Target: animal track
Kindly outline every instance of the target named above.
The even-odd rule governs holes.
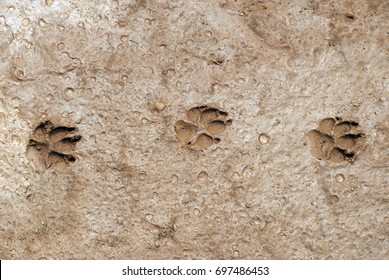
[[[225,112],[213,107],[207,106],[199,106],[190,109],[187,113],[187,117],[188,121],[180,120],[176,122],[175,127],[177,140],[184,146],[196,149],[201,149],[209,147],[212,145],[221,142],[219,137],[226,129],[226,127],[232,123],[231,119],[228,119],[228,114]]]
[[[74,127],[56,126],[49,121],[47,121],[40,124],[34,131],[27,147],[27,158],[31,161],[42,171],[49,168],[62,169],[66,167],[71,163],[77,161],[73,154],[74,154],[77,142],[81,141],[81,136],[77,134],[78,129]]]
[[[339,117],[327,118],[320,121],[319,128],[309,131],[307,135],[311,143],[311,154],[320,160],[324,160],[331,165],[341,165],[346,162],[353,162],[359,152],[363,149],[365,142],[365,134],[362,133],[359,124],[354,121],[344,120]]]

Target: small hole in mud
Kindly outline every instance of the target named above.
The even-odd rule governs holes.
[[[35,147],[37,144],[37,142],[31,139],[29,140],[29,144],[27,144],[31,147]]]
[[[360,133],[362,134],[347,134],[344,136],[343,137],[343,138],[356,139],[363,137],[364,137],[364,134]]]
[[[359,123],[355,122],[356,121],[352,121],[348,123],[352,126],[359,126]]]
[[[223,111],[218,111],[218,114],[221,116],[227,117],[228,115],[228,113]]]
[[[338,151],[344,156],[346,160],[347,160],[351,159],[355,157],[355,153],[349,152],[348,152],[344,149],[337,147],[339,148],[334,148]]]
[[[70,144],[72,143],[76,143],[81,140],[81,136],[73,136],[75,137],[70,137],[62,139],[61,142]]]
[[[64,159],[65,155],[54,151],[51,151],[48,156],[49,158],[54,159]]]
[[[67,156],[67,160],[70,162],[74,162],[77,160],[75,158],[71,156]]]
[[[219,59],[221,60],[213,60],[213,64],[217,65],[221,65],[224,61],[224,60]]]
[[[47,122],[43,122],[38,125],[35,130],[36,131],[43,130],[53,126],[53,124],[49,121],[45,121]]]
[[[338,203],[340,200],[338,196],[337,195],[333,195],[329,197],[329,198],[332,204],[333,203]]]
[[[344,154],[346,159],[350,159],[354,158],[355,154],[353,153],[349,153],[345,152]]]
[[[76,128],[70,127],[61,127],[63,126],[55,128],[54,129],[50,131],[50,135],[53,135],[61,133],[72,133],[76,131]]]

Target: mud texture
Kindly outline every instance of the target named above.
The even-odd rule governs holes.
[[[389,2],[384,0],[296,0],[292,1],[190,0],[119,0],[66,1],[58,0],[0,0],[0,259],[389,259]]]

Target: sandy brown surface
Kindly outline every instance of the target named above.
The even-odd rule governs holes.
[[[384,0],[327,1],[311,0],[278,1],[204,0],[77,1],[73,0],[0,0],[0,259],[389,259],[389,2]]]

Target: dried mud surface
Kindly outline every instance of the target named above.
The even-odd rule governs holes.
[[[157,0],[124,1],[0,0],[0,259],[389,259],[389,2],[384,0],[326,1],[313,0],[271,1],[215,0],[211,1]]]

